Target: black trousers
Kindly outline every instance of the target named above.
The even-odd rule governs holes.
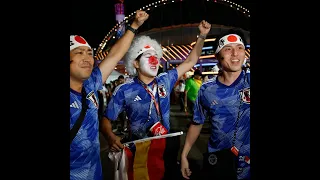
[[[194,102],[189,100],[190,99],[187,99],[187,103],[189,104],[187,104],[190,114],[194,115],[193,114],[194,108]]]
[[[184,109],[184,99],[185,93],[183,92],[179,92],[179,98],[180,110],[183,111]]]

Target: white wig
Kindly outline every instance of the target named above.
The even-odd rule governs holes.
[[[133,41],[129,49],[124,58],[124,63],[129,74],[130,75],[136,76],[137,74],[136,68],[135,68],[133,64],[137,57],[145,52],[145,51],[150,50],[155,50],[156,54],[156,57],[160,60],[163,54],[162,49],[159,43],[154,39],[152,39],[148,36],[137,36]]]

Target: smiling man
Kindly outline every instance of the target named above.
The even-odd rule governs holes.
[[[250,179],[250,73],[242,70],[242,66],[245,59],[245,44],[243,32],[233,29],[217,38],[217,48],[215,52],[219,68],[221,71],[216,79],[209,80],[201,86],[195,103],[193,120],[192,124],[188,130],[184,147],[181,156],[181,171],[184,178],[189,179],[191,172],[187,158],[189,152],[192,146],[197,139],[206,118],[209,117],[211,125],[211,135],[209,139],[207,152],[203,159],[203,179],[228,179],[232,180],[241,179]]]
[[[136,32],[135,29],[139,28],[149,16],[148,14],[143,11],[138,10],[132,23],[127,29],[126,33],[115,43],[106,57],[97,67],[94,67],[93,51],[89,44],[83,37],[76,35],[71,35],[70,38],[70,180],[102,180],[102,172],[100,158],[99,127],[98,112],[99,105],[98,98],[98,90],[101,90],[104,83],[117,64],[125,54],[129,48]]]

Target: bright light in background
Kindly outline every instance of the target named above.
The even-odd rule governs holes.
[[[218,63],[203,63],[202,66],[213,66],[217,64]],[[197,64],[194,66],[195,68],[200,66],[200,64]]]
[[[203,47],[202,50],[214,49],[213,48],[213,46],[209,46],[207,47]]]
[[[117,23],[115,27],[110,30],[105,38],[108,39],[113,38],[113,39],[117,38],[114,36],[116,33],[117,37],[121,37],[123,35],[124,31],[125,23],[127,23],[129,18],[135,14],[135,12],[132,12],[129,16],[125,16],[124,13],[124,7],[123,0],[120,0],[121,3],[119,3],[115,4],[115,10]],[[225,5],[227,5],[238,11],[243,12],[246,16],[250,17],[249,10],[231,1],[227,0],[222,0],[216,1],[218,0],[213,0],[211,1],[215,3],[219,2]],[[156,8],[156,7],[176,2],[181,2],[184,0],[180,0],[174,1],[176,0],[171,0],[171,2],[167,0],[159,0],[159,1],[151,3],[147,5],[146,5],[142,8],[139,9],[141,10],[147,8],[148,11],[152,8]],[[104,42],[100,44],[98,48],[97,53],[101,53],[107,43],[107,41],[102,41]],[[205,42],[210,41],[215,41],[215,37],[210,39],[206,39]],[[192,46],[196,43],[194,42],[190,44]],[[245,46],[249,48],[251,47],[249,46]],[[167,51],[164,48],[163,51]],[[211,0],[207,0],[208,2]]]

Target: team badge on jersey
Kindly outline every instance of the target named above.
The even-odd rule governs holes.
[[[92,102],[94,103],[92,104],[96,105],[94,106],[98,108],[99,106],[97,99],[93,91],[92,91],[87,95],[87,99],[88,99]]]
[[[246,88],[240,91],[240,96],[243,102],[249,104],[250,104],[250,88]]]
[[[164,85],[159,85],[158,88],[159,97],[163,98],[167,96],[167,93],[165,88]]]
[[[210,165],[215,165],[217,162],[217,156],[214,154],[210,154],[208,158],[208,161]]]

